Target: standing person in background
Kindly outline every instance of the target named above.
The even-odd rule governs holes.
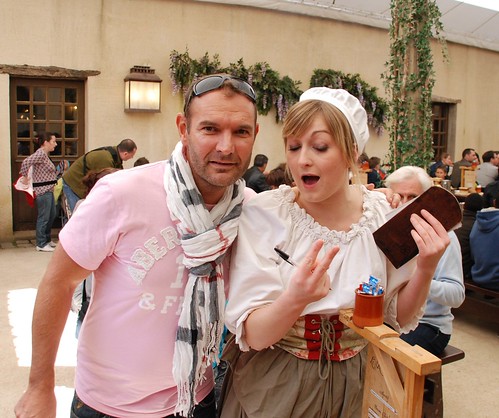
[[[245,172],[243,178],[246,182],[246,186],[249,187],[258,193],[268,190],[270,190],[270,186],[266,181],[265,175],[264,173],[268,163],[268,157],[262,154],[257,154],[254,159],[254,165]]]
[[[451,337],[453,316],[450,308],[458,308],[464,300],[465,294],[460,245],[456,235],[453,231],[449,232],[450,243],[438,264],[432,279],[424,313],[416,329],[401,335],[400,338],[412,345],[418,345],[437,356],[441,355]],[[390,174],[385,181],[387,187],[400,195],[403,204],[412,200],[433,186],[433,181],[421,167],[404,166]]]
[[[82,181],[83,177],[90,171],[111,167],[123,169],[123,162],[132,159],[137,151],[137,147],[134,141],[130,139],[124,139],[116,146],[101,147],[88,152],[76,160],[63,175],[63,189],[70,211],[73,211],[77,201],[86,197],[86,188]]]
[[[212,363],[218,356],[225,302],[224,281],[228,274],[228,252],[235,237],[243,199],[255,194],[240,180],[249,165],[258,130],[255,92],[247,82],[228,75],[218,74],[203,77],[192,84],[185,96],[183,113],[177,114],[176,123],[180,138],[169,160],[118,171],[99,180],[88,196],[61,231],[59,244],[38,289],[32,328],[33,340],[31,368],[27,390],[16,405],[16,417],[55,417],[56,411],[54,362],[75,286],[94,271],[92,298],[79,335],[75,384],[75,394],[70,417],[173,418],[175,414],[197,418],[214,418],[216,414]]]
[[[354,305],[355,289],[373,274],[385,288],[385,320],[398,330],[409,330],[416,325],[426,298],[434,270],[449,241],[448,234],[439,222],[426,211],[412,217],[412,235],[419,249],[419,256],[397,271],[376,246],[372,233],[386,221],[386,216],[391,210],[383,194],[368,190],[362,185],[349,185],[350,170],[356,171],[358,152],[362,151],[368,139],[367,115],[359,100],[344,90],[319,87],[305,91],[297,104],[291,107],[284,121],[283,136],[287,164],[297,187],[285,186],[257,195],[244,206],[239,225],[238,238],[231,259],[231,281],[226,313],[226,326],[236,336],[225,346],[223,358],[230,364],[224,385],[221,418],[290,417],[360,417],[367,342],[337,319],[341,309],[350,308]],[[295,262],[285,263],[273,248],[289,254]]]
[[[53,192],[57,179],[56,170],[55,166],[48,156],[56,148],[57,144],[55,135],[47,133],[34,138],[35,145],[39,147],[34,153],[23,161],[20,169],[21,181],[25,184],[32,180],[35,197],[35,201],[37,209],[36,232],[36,250],[43,252],[53,252],[56,245],[51,239],[51,229],[56,216],[56,206]],[[28,180],[28,174],[32,167],[32,178]]]
[[[484,203],[482,197],[477,193],[470,193],[465,199],[463,213],[462,226],[455,231],[455,232],[460,244],[462,257],[463,274],[465,280],[471,279],[471,271],[472,261],[470,247],[470,239],[469,241],[470,234],[476,219],[476,213],[482,209],[483,209]]]
[[[450,178],[452,187],[456,189],[461,186],[461,171],[460,167],[471,167],[473,163],[477,160],[477,155],[474,149],[470,148],[465,148],[462,153],[462,159],[454,164],[451,176]]]
[[[438,161],[432,164],[429,169],[429,173],[430,177],[436,177],[436,170],[441,167],[445,170],[446,176],[448,176],[450,171],[450,168],[454,165],[450,154],[448,153],[442,153]]]
[[[491,183],[499,178],[499,154],[494,151],[486,151],[482,156],[482,163],[477,167],[476,174],[476,180],[478,184],[482,186],[482,188],[486,187],[490,183]]]

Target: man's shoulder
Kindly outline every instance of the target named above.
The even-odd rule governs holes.
[[[254,175],[255,171],[259,171],[257,167],[256,166],[252,166],[247,170],[246,171],[243,176],[244,179],[247,180],[252,176]]]
[[[251,181],[256,181],[262,178],[262,177],[265,178],[264,174],[257,168],[259,167],[255,167],[252,171],[248,173],[248,180]]]

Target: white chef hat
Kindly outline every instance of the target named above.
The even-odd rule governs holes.
[[[367,115],[365,110],[357,98],[345,90],[341,89],[333,89],[325,87],[315,87],[307,90],[300,96],[300,101],[311,100],[320,100],[330,103],[343,113],[347,119],[354,134],[358,149],[359,154],[363,152],[365,146],[369,138],[369,131],[367,123]]]

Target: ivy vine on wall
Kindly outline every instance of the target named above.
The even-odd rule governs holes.
[[[211,59],[207,52],[198,60],[191,58],[187,50],[183,53],[173,50],[170,54],[170,75],[174,94],[181,92],[185,94],[190,84],[197,79],[207,74],[220,73],[226,73],[247,80],[253,87],[257,97],[256,104],[259,115],[267,115],[273,107],[276,112],[276,122],[282,122],[289,108],[298,101],[302,92],[299,88],[301,81],[294,80],[287,76],[281,77],[279,73],[271,68],[267,62],[259,62],[248,67],[245,66],[242,58],[226,67],[222,66],[217,53]],[[333,88],[342,88],[348,91],[359,99],[367,111],[369,123],[380,136],[386,124],[387,103],[377,95],[377,89],[362,80],[359,74],[345,74],[339,71],[315,69],[310,82],[310,87],[325,86]]]
[[[265,62],[260,62],[246,68],[242,58],[224,68],[221,64],[217,53],[211,60],[207,52],[200,60],[191,59],[187,50],[182,54],[175,50],[170,53],[170,76],[173,86],[174,93],[181,91],[185,93],[191,83],[204,75],[215,73],[226,73],[247,80],[255,90],[256,96],[256,104],[259,115],[267,115],[273,107],[276,111],[276,121],[279,122],[283,120],[289,108],[298,101],[302,91],[297,87],[301,84],[287,76],[281,77],[278,72],[270,68],[269,64]]]
[[[359,99],[360,102],[365,109],[368,116],[368,124],[374,128],[378,135],[382,134],[387,121],[388,107],[388,103],[377,95],[377,89],[371,86],[361,78],[359,74],[346,74],[340,71],[319,69],[315,69],[310,81],[310,87],[318,87],[323,86],[331,88],[339,88],[344,89]]]
[[[434,0],[391,0],[391,11],[392,21],[390,29],[390,37],[391,41],[389,61],[385,64],[386,70],[382,75],[385,87],[391,98],[389,109],[389,115],[391,122],[389,126],[390,136],[390,153],[389,158],[392,165],[392,171],[403,165],[411,165],[426,167],[433,158],[432,139],[432,91],[435,81],[431,44],[431,40],[434,36],[441,42],[444,54],[446,57],[445,41],[440,34],[443,29],[440,19],[441,15],[440,11]]]

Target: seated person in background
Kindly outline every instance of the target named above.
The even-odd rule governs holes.
[[[476,176],[477,183],[483,187],[496,180],[498,180],[499,176],[499,154],[494,151],[486,151],[482,156],[482,163],[477,167]]]
[[[483,198],[477,193],[472,193],[465,198],[463,214],[462,226],[455,231],[461,247],[462,261],[464,279],[467,280],[471,279],[471,269],[472,261],[470,251],[470,246],[469,237],[476,218],[476,213],[483,208]]]
[[[271,189],[267,182],[264,173],[268,163],[268,156],[261,154],[257,154],[254,159],[254,165],[245,172],[243,178],[246,182],[246,186],[252,189],[258,193]]]
[[[471,275],[474,282],[482,287],[497,291],[499,291],[499,263],[498,254],[499,232],[499,192],[496,188],[492,196],[493,206],[489,208],[485,208],[476,213],[476,220],[474,225],[470,234],[470,249],[473,264],[471,268]]]
[[[145,157],[141,157],[137,159],[134,164],[134,167],[147,164],[149,163],[149,160]]]
[[[438,167],[435,171],[435,178],[438,178],[442,180],[448,179],[448,177],[446,171],[443,167]]]
[[[280,185],[284,184],[292,186],[292,181],[289,174],[286,169],[286,163],[282,163],[277,167],[271,170],[267,175],[266,180],[269,185],[271,189],[277,189]]]
[[[417,328],[405,334],[401,334],[400,338],[412,345],[418,345],[437,356],[441,354],[447,345],[451,337],[453,316],[450,308],[458,308],[464,300],[465,296],[461,258],[461,252],[458,239],[453,231],[449,232],[450,243],[438,264],[431,282],[424,315],[420,320]],[[402,204],[415,198],[427,190],[432,186],[433,181],[422,168],[410,166],[404,166],[389,175],[385,181],[386,185],[396,193],[400,194]]]
[[[454,166],[453,165],[453,162],[451,157],[449,153],[443,153],[438,161],[431,165],[429,169],[429,175],[432,177],[437,177],[436,172],[437,168],[442,167],[443,167],[445,171],[445,175],[448,176],[449,174],[450,167]]]
[[[370,158],[369,159],[369,169],[371,170],[368,174],[367,180],[368,184],[374,184],[374,188],[380,188],[382,185],[382,180],[380,174],[379,175],[380,165],[381,161],[379,157],[372,157]]]
[[[499,179],[488,184],[483,191],[483,198],[484,208],[491,207],[495,206],[494,205],[493,200],[493,196],[494,196],[499,193]]]
[[[357,162],[359,169],[365,169],[365,170],[369,169],[369,159],[368,155],[364,152],[362,152],[358,157]]]
[[[471,167],[476,161],[478,157],[474,149],[470,148],[465,148],[462,153],[462,159],[454,164],[452,172],[450,178],[452,187],[456,189],[461,186],[461,171],[460,167]]]

